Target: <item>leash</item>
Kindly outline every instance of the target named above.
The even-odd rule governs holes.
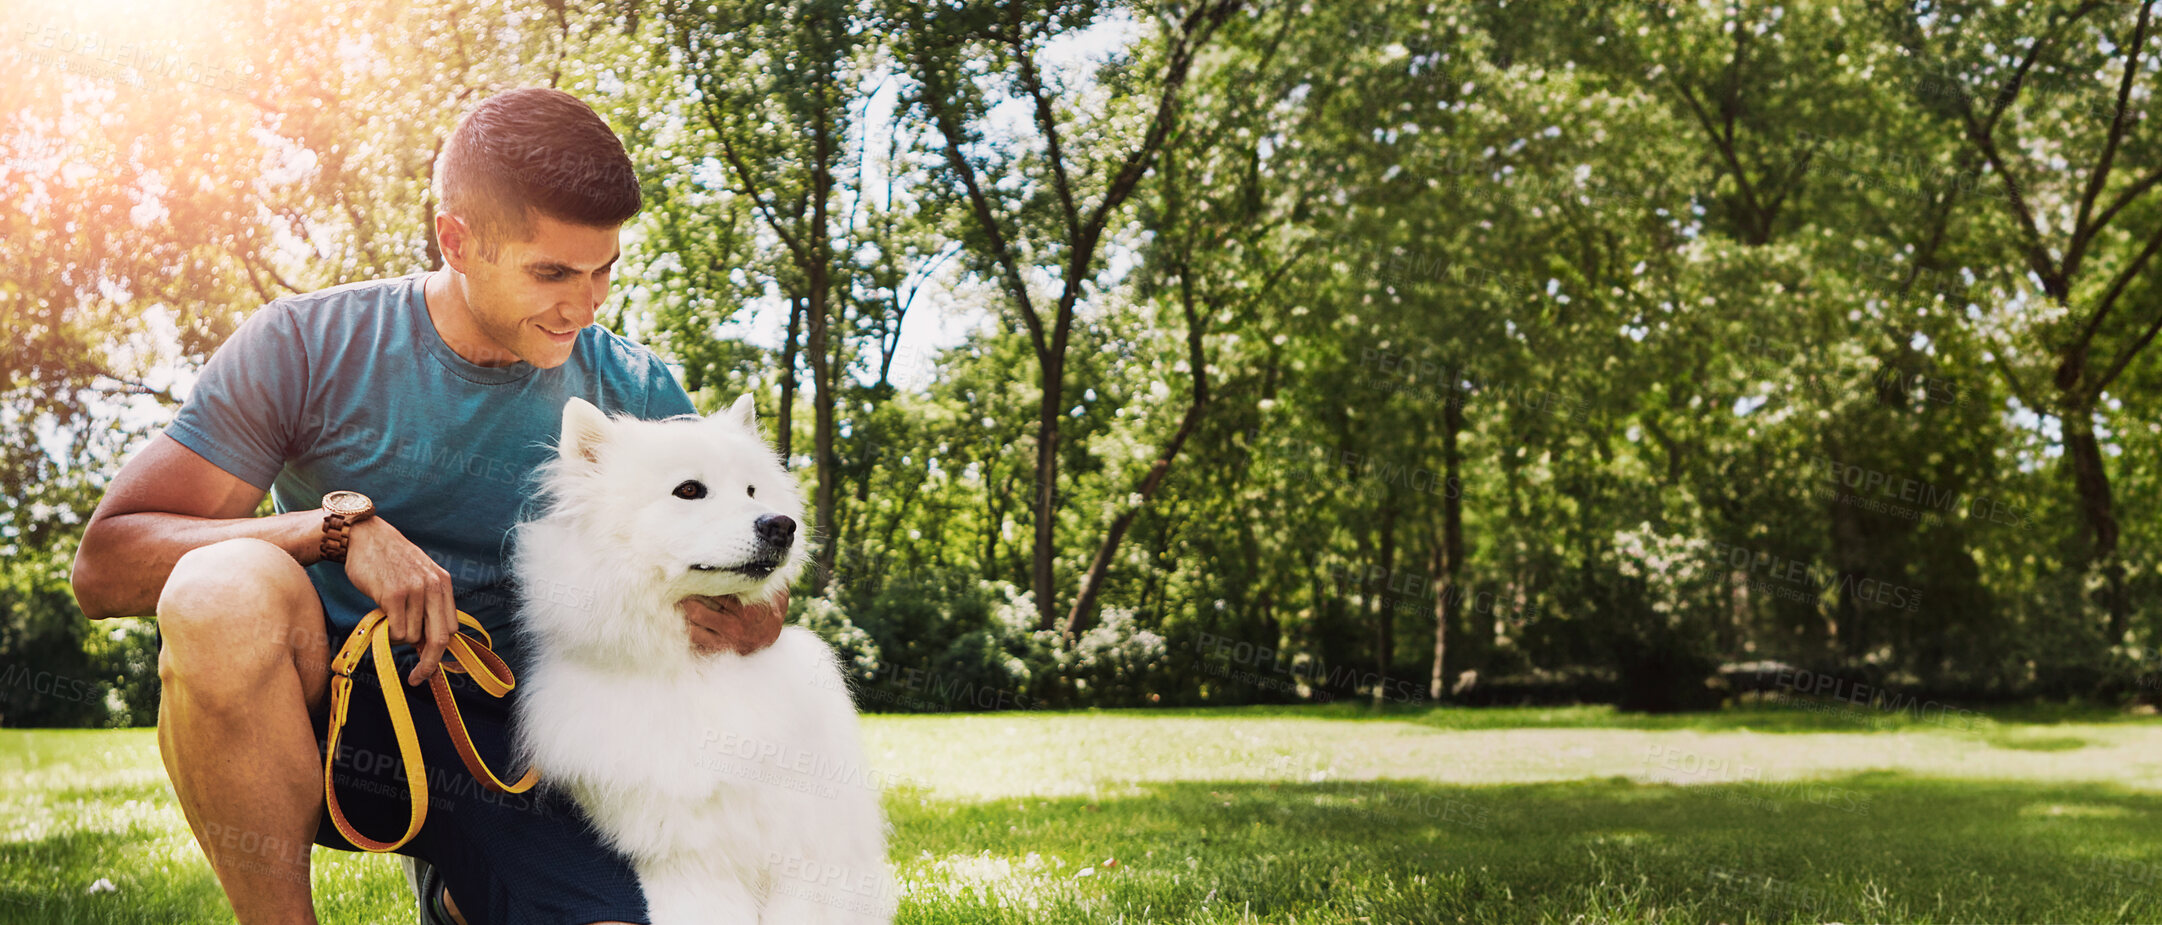
[[[339,832],[353,844],[371,852],[388,852],[404,845],[420,832],[426,816],[428,797],[424,764],[403,687],[395,673],[387,615],[379,608],[365,615],[331,664],[331,711],[324,771],[325,806]],[[348,717],[354,672],[362,658],[371,653],[395,736],[409,792],[410,815],[407,830],[393,842],[377,841],[359,833],[346,818],[339,805],[333,781],[340,733]],[[465,767],[484,786],[497,793],[522,794],[537,783],[537,767],[529,767],[518,782],[505,785],[480,756],[463,721],[444,672],[465,673],[491,697],[502,698],[516,685],[511,669],[492,651],[492,639],[476,619],[460,610],[456,614],[459,625],[480,634],[478,647],[461,631],[454,632],[437,671],[431,675],[429,685],[450,737]]]

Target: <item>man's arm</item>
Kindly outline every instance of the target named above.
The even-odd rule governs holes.
[[[176,561],[189,550],[228,539],[259,538],[280,546],[304,565],[317,561],[322,522],[320,512],[298,512],[259,518],[252,515],[266,493],[213,464],[161,432],[117,472],[87,525],[73,564],[72,583],[78,605],[89,619],[151,614]]]
[[[86,528],[74,562],[72,582],[79,608],[91,619],[151,614],[176,562],[190,550],[228,539],[257,537],[280,547],[304,566],[319,562],[323,511],[298,511],[266,517],[251,516],[265,493],[161,432],[116,475]],[[454,590],[449,574],[380,516],[353,525],[346,561],[348,580],[385,610],[392,642],[419,644],[421,657],[407,683],[418,684],[434,671],[456,626]]]

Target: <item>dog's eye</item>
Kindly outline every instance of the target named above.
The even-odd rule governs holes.
[[[751,497],[755,497],[755,485],[747,485],[747,495]]]
[[[672,493],[675,497],[688,500],[694,500],[706,497],[707,489],[702,483],[695,480],[686,480],[677,486]]]

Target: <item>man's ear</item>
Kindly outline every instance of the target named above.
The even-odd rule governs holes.
[[[500,242],[493,238],[484,240],[475,231],[472,225],[461,216],[445,211],[437,211],[434,216],[434,226],[438,247],[445,264],[460,274],[467,274],[472,261],[494,263],[500,255]]]
[[[597,462],[599,448],[607,440],[613,426],[602,411],[582,398],[570,397],[564,407],[559,443],[559,455],[567,460],[575,456],[589,462]]]
[[[709,416],[709,420],[718,421],[732,421],[753,432],[757,431],[755,415],[755,402],[752,393],[743,393],[732,406]]]
[[[439,211],[434,214],[434,228],[439,250],[446,264],[457,273],[465,273],[468,259],[468,249],[472,246],[473,240],[463,220],[449,212]]]

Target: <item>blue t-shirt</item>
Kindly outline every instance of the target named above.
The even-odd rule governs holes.
[[[276,300],[248,318],[209,361],[165,434],[236,477],[269,491],[278,512],[314,509],[329,490],[355,490],[371,498],[379,515],[434,559],[453,579],[458,607],[481,621],[514,671],[524,663],[516,634],[504,632],[516,612],[516,593],[506,569],[509,533],[535,493],[528,477],[553,454],[565,402],[576,395],[609,413],[654,419],[696,412],[683,388],[654,353],[595,324],[582,329],[567,363],[545,371],[522,361],[500,367],[481,367],[458,356],[439,336],[428,316],[422,289],[427,273],[408,276],[355,283]],[[376,604],[349,583],[342,564],[324,561],[307,568],[324,607],[334,649]]]

